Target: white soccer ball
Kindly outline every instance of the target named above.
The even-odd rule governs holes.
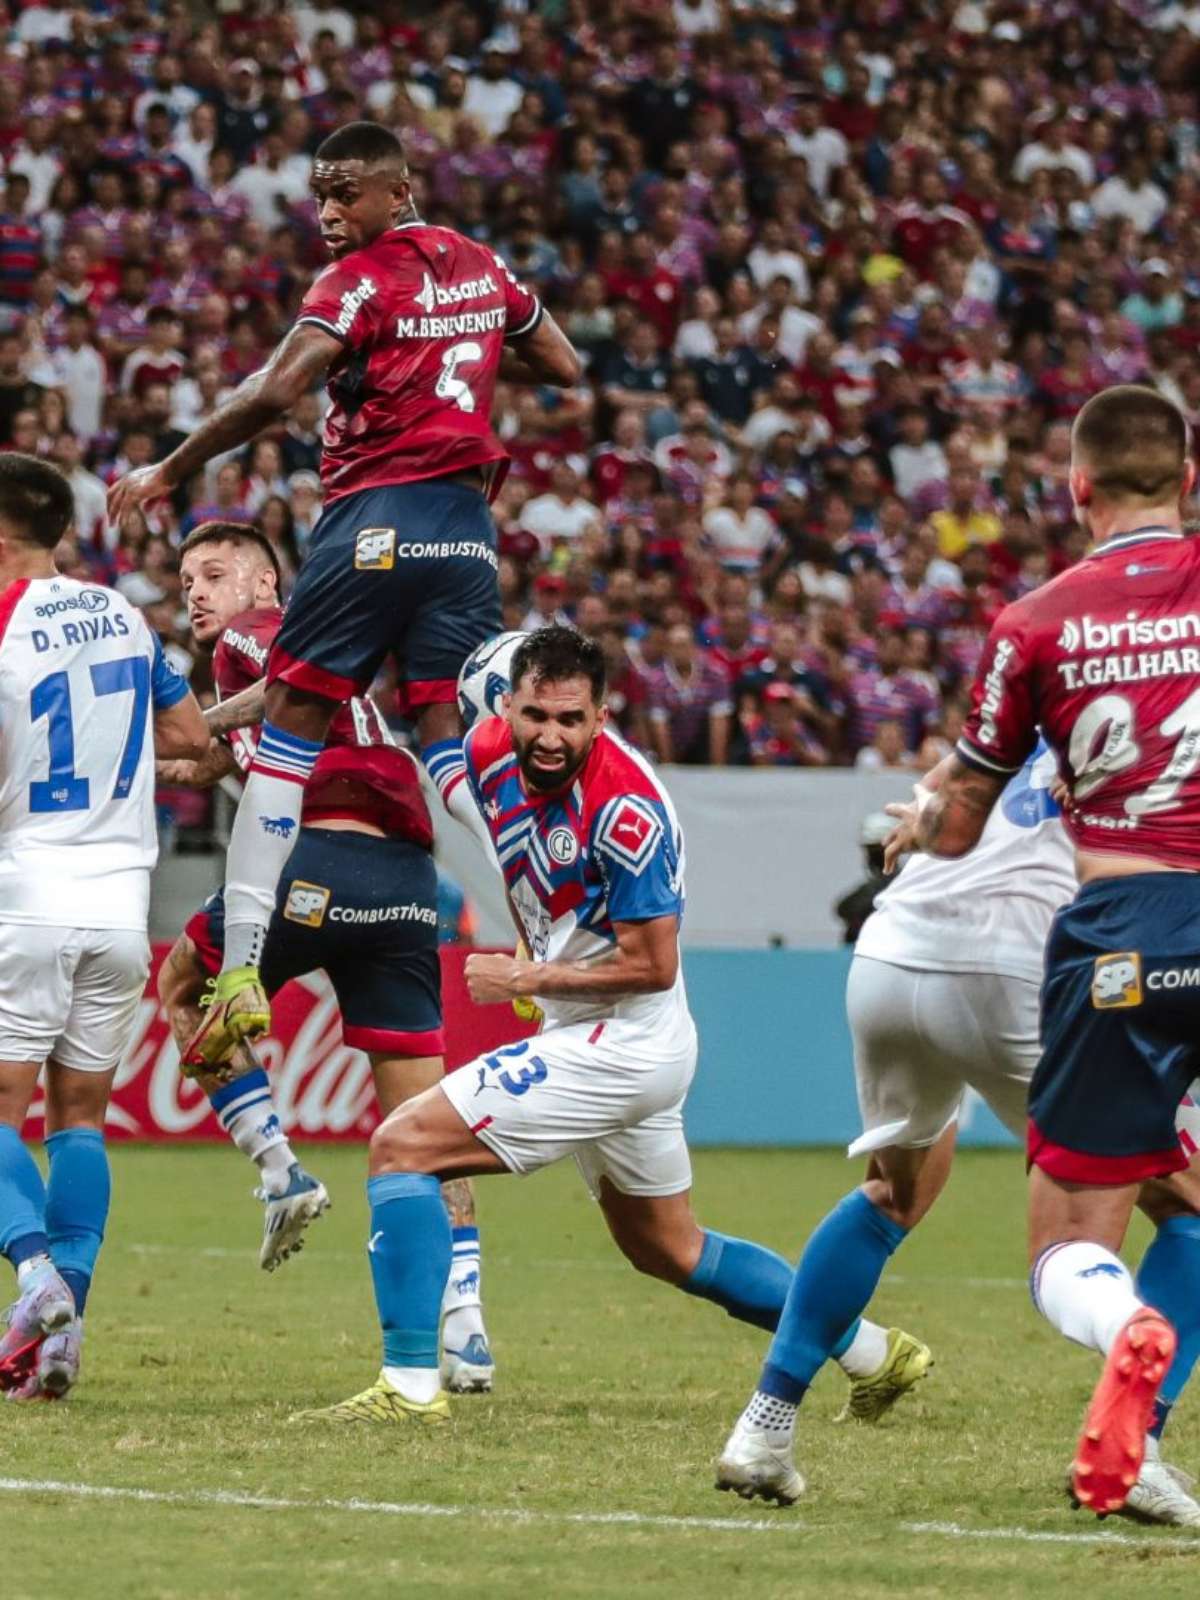
[[[500,634],[478,646],[463,665],[457,683],[457,702],[467,730],[478,720],[501,714],[503,697],[510,691],[510,665],[517,648],[529,635],[523,631],[511,631]]]

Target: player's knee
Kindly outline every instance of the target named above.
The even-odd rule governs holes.
[[[928,1208],[928,1204],[920,1198],[915,1178],[906,1177],[876,1177],[868,1179],[862,1186],[862,1191],[875,1207],[890,1219],[906,1229],[910,1229],[919,1222]]]
[[[369,1148],[369,1170],[372,1177],[387,1173],[423,1173],[429,1171],[429,1155],[427,1131],[423,1126],[420,1112],[407,1105],[399,1108],[377,1127],[371,1137]]]

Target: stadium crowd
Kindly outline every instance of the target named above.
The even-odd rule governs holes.
[[[212,465],[170,503],[107,525],[104,486],[130,467],[160,458],[266,357],[324,258],[306,185],[314,146],[341,123],[370,116],[402,133],[423,215],[489,243],[546,300],[585,358],[586,383],[566,394],[501,386],[495,423],[514,461],[495,503],[506,627],[569,618],[605,645],[618,725],[659,760],[926,768],[956,738],[967,684],[996,610],[1081,556],[1067,479],[1070,416],[1110,382],[1144,380],[1200,416],[1200,4],[1169,0],[510,0],[428,6],[256,0],[206,13],[179,0],[116,0],[72,7],[11,1],[0,69],[0,446],[42,453],[70,473],[79,515],[63,568],[119,584],[203,692],[208,668],[189,646],[175,547],[207,517],[258,521],[294,575],[320,510],[320,393],[305,398],[282,432]]]

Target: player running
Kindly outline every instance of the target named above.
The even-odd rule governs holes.
[[[1148,387],[1118,385],[1089,401],[1073,424],[1071,484],[1077,514],[1098,546],[1084,561],[1001,612],[980,665],[972,713],[945,780],[927,804],[902,824],[919,848],[954,857],[972,849],[1001,790],[1034,745],[1039,721],[1073,793],[1067,820],[1076,848],[1080,892],[1056,918],[1046,954],[1041,1058],[1030,1087],[1028,1135],[1032,1285],[1036,1305],[1058,1330],[1106,1356],[1077,1449],[1072,1482],[1079,1501],[1101,1514],[1120,1509],[1137,1478],[1159,1387],[1177,1347],[1172,1323],[1138,1296],[1117,1254],[1142,1180],[1177,1172],[1187,1164],[1175,1133],[1175,1113],[1197,1069],[1196,953],[1200,948],[1200,647],[1200,542],[1183,534],[1180,505],[1195,483],[1186,422],[1176,407]]]
[[[264,368],[241,384],[232,398],[161,463],[129,474],[110,491],[109,515],[117,520],[129,506],[167,495],[215,455],[243,444],[282,418],[299,397],[326,375],[331,402],[321,467],[325,508],[269,662],[264,724],[231,837],[227,863],[225,952],[212,1006],[188,1053],[211,1067],[270,1024],[258,968],[280,873],[294,841],[303,791],[336,708],[369,685],[385,657],[395,654],[405,699],[450,811],[478,830],[462,783],[455,679],[469,652],[500,629],[495,532],[485,496],[502,480],[508,457],[488,424],[497,377],[570,385],[579,379],[579,359],[552,319],[490,248],[417,217],[402,146],[389,129],[359,121],[336,131],[317,149],[311,181],[324,239],[334,259],[305,295],[298,320]]]
[[[59,471],[29,456],[0,454],[0,718],[5,729],[0,764],[0,1250],[16,1268],[19,1293],[0,1344],[0,1387],[10,1399],[61,1398],[78,1378],[86,1302],[107,1219],[111,1183],[104,1136],[105,1114],[116,1067],[131,1037],[149,966],[147,927],[151,870],[158,854],[154,812],[154,753],[197,756],[209,742],[200,709],[138,612],[116,591],[58,576],[53,552],[74,517],[72,490]],[[19,1135],[43,1065],[48,1185]]]
[[[370,1258],[383,1337],[383,1370],[369,1390],[315,1415],[339,1421],[445,1421],[449,1414],[437,1373],[437,1311],[452,1246],[438,1180],[478,1173],[529,1173],[573,1153],[619,1247],[638,1269],[721,1305],[735,1317],[773,1328],[792,1274],[783,1258],[758,1245],[700,1229],[690,1206],[691,1173],[681,1109],[695,1067],[697,1042],[680,970],[678,935],[683,906],[683,842],[670,799],[647,764],[606,728],[603,655],[596,645],[570,628],[552,627],[531,634],[514,655],[507,715],[478,722],[465,739],[468,782],[497,848],[513,910],[534,959],[475,954],[466,966],[472,997],[482,1004],[535,996],[545,1013],[543,1033],[479,1059],[399,1108],[373,1135],[370,1154]]]
[[[1039,1057],[1039,993],[1045,947],[1055,913],[1077,892],[1073,851],[1052,792],[1057,763],[1042,742],[1009,782],[975,849],[958,861],[917,855],[881,897],[858,940],[846,990],[864,1131],[849,1153],[870,1155],[867,1180],[828,1214],[811,1236],[801,1256],[781,1334],[770,1352],[763,1383],[736,1426],[717,1463],[717,1487],[788,1504],[800,1491],[793,1461],[794,1389],[809,1384],[845,1329],[868,1305],[890,1256],[931,1209],[949,1176],[964,1094],[973,1087],[1012,1132],[1024,1135],[1029,1084]],[[1139,1203],[1159,1229],[1139,1269],[1138,1286],[1144,1296],[1187,1332],[1163,1389],[1173,1400],[1186,1384],[1200,1347],[1200,1173],[1190,1171],[1143,1185]],[[875,1372],[853,1386],[845,1415],[872,1422],[927,1373],[928,1349],[899,1330],[875,1334],[869,1325],[853,1341],[865,1362],[874,1344]],[[1200,1526],[1200,1507],[1160,1458],[1158,1442],[1169,1406],[1153,1423],[1145,1463],[1128,1499],[1130,1509],[1151,1520],[1184,1526]],[[1180,1110],[1180,1126],[1190,1135],[1194,1107]]]
[[[339,709],[331,724],[325,749],[306,785],[299,837],[284,873],[264,952],[263,981],[269,995],[294,978],[325,968],[341,1008],[344,1042],[369,1053],[382,1115],[443,1076],[443,1041],[432,828],[415,759],[397,746],[372,699],[362,695]],[[199,526],[181,546],[182,579],[193,633],[199,643],[214,646],[213,678],[222,701],[261,684],[271,643],[280,627],[277,562],[265,537],[241,524],[210,522]],[[246,1044],[238,1046],[235,1071],[195,1073],[233,1142],[259,1167],[266,1210],[260,1264],[269,1271],[301,1247],[304,1228],[329,1205],[324,1187],[300,1168],[280,1125],[266,1074]],[[480,1309],[479,1241],[470,1182],[455,1179],[442,1189],[452,1225],[454,1260],[443,1299],[442,1367],[447,1386],[456,1391],[490,1389],[494,1371]],[[218,968],[223,936],[223,899],[218,891],[191,920],[159,970],[159,992],[177,1041],[186,1042],[198,1024],[204,994]],[[168,775],[178,781],[206,784],[247,769],[254,753],[256,729],[233,731],[228,745],[216,741],[202,763],[173,763]]]

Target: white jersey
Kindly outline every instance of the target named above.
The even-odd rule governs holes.
[[[881,895],[855,946],[856,954],[908,968],[986,973],[1041,980],[1044,949],[1054,915],[1077,891],[1073,849],[1049,790],[1057,769],[1054,754],[1042,743],[1005,788],[975,848],[960,859],[915,856]]]
[[[174,705],[188,692],[139,612],[115,590],[59,576],[13,582],[0,596],[0,922],[34,923],[88,929],[146,929],[150,872],[157,859],[152,712]]]

